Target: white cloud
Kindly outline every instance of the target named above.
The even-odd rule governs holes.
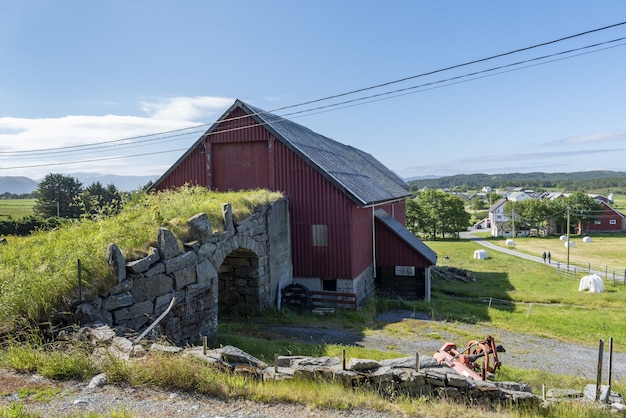
[[[199,137],[209,125],[189,130],[184,129],[212,122],[218,113],[223,112],[235,100],[218,97],[177,97],[168,99],[158,99],[153,102],[144,101],[139,103],[148,116],[122,115],[70,115],[57,118],[39,118],[35,119],[6,117],[0,117],[0,176],[24,175],[33,178],[40,178],[51,172],[81,171],[107,174],[136,175],[160,174]],[[120,158],[126,155],[151,154],[144,157]],[[175,130],[183,130],[172,135],[154,135]],[[88,149],[83,146],[101,144]],[[148,169],[156,170],[149,174]]]
[[[584,135],[568,137],[546,142],[547,145],[578,144],[582,144],[610,141],[622,141],[626,140],[626,131],[616,131],[614,132],[607,132],[599,133],[588,135]]]
[[[200,120],[205,121],[210,117],[223,110],[233,103],[234,99],[208,96],[198,96],[194,97],[181,97],[161,99],[150,102],[145,101],[141,102],[142,110],[155,119],[174,120],[187,120],[185,121]]]

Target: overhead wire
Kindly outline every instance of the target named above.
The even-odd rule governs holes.
[[[417,85],[357,98],[279,115],[283,117],[289,116],[299,117],[347,107],[395,97],[474,80],[521,69],[513,67],[575,52],[625,40],[626,36],[606,41],[532,58],[482,70]],[[0,152],[0,156],[7,155],[14,157],[30,157],[44,155],[75,153],[83,154],[93,150],[110,148],[125,149],[137,147],[144,143],[172,142],[183,136],[197,135],[196,130],[204,129],[215,122],[166,131],[87,144],[32,150]],[[626,24],[626,21],[615,24],[515,50],[412,76],[351,91],[258,113],[259,114],[271,113],[346,96],[403,82],[409,80],[483,62],[548,45]],[[67,162],[7,167],[0,167],[0,170],[83,163],[118,158],[129,158],[139,156],[180,151],[181,150],[166,150],[152,153]],[[524,68],[595,52],[610,48],[606,47],[601,49],[594,50],[571,56],[526,66]],[[249,117],[256,114],[219,120],[220,123]],[[231,129],[234,130],[247,129],[248,125]],[[508,71],[494,72],[508,68]]]

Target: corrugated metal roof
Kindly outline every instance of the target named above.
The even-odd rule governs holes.
[[[156,188],[178,165],[182,163],[192,150],[201,144],[204,138],[212,133],[217,127],[221,121],[226,119],[232,111],[239,107],[270,132],[290,149],[306,161],[322,175],[353,200],[358,206],[366,206],[401,199],[410,195],[407,184],[398,176],[369,154],[356,148],[342,144],[315,132],[308,128],[282,117],[247,104],[240,100],[237,101],[178,160],[151,188]]]
[[[369,154],[350,146],[345,145],[317,133],[308,128],[274,114],[265,112],[258,108],[239,102],[244,110],[251,114],[289,148],[312,165],[315,169],[342,190],[358,204],[362,206],[404,198],[409,195],[408,186],[403,180]]]
[[[437,254],[415,235],[409,231],[404,226],[385,211],[381,209],[378,209],[374,211],[376,219],[385,225],[389,230],[393,231],[396,235],[422,255],[434,265],[437,260]]]

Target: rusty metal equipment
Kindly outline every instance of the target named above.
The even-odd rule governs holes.
[[[486,380],[487,373],[494,374],[501,365],[501,363],[498,358],[498,353],[506,351],[501,345],[496,346],[493,336],[487,336],[484,340],[480,341],[474,340],[469,341],[465,349],[461,351],[458,350],[456,344],[452,342],[446,342],[433,356],[437,361],[438,364],[445,364],[452,368],[460,374],[475,380]],[[478,359],[483,359],[482,364],[477,363]]]

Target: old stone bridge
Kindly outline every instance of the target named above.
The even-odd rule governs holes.
[[[113,267],[117,280],[114,286],[78,305],[76,315],[84,323],[101,322],[115,328],[120,334],[129,331],[141,331],[150,325],[169,308],[170,310],[158,324],[160,333],[177,345],[198,341],[204,336],[211,338],[216,334],[219,313],[257,312],[276,305],[279,289],[291,283],[292,273],[288,204],[286,198],[258,208],[247,218],[234,224],[230,204],[223,204],[224,231],[214,232],[206,213],[195,215],[188,222],[188,241],[181,244],[167,228],[159,228],[156,248],[151,247],[148,255],[142,259],[126,262],[118,246],[110,243],[107,252],[107,260]]]

